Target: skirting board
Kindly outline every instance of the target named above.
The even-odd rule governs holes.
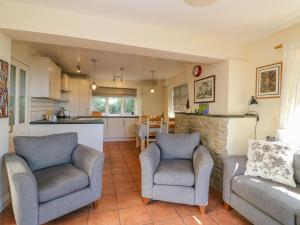
[[[8,192],[7,194],[3,196],[0,200],[0,213],[3,211],[10,202],[10,195]]]

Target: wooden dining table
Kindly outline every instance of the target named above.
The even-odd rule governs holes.
[[[145,143],[147,135],[147,122],[139,123],[138,121],[136,124],[136,145],[137,149],[139,146],[142,152],[145,148]],[[162,127],[162,131],[163,133],[167,133],[167,124],[163,123]],[[160,132],[160,128],[149,128],[150,130],[150,132]]]

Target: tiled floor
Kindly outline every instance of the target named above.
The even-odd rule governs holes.
[[[149,224],[156,225],[245,225],[249,224],[233,210],[229,211],[223,210],[221,197],[220,193],[211,190],[206,215],[200,215],[197,207],[155,201],[145,206],[143,203],[139,193],[140,187],[140,168],[137,149],[134,142],[112,142],[104,144],[104,151],[106,155],[104,170],[102,199],[99,202],[99,207],[95,210],[91,205],[83,208],[47,224],[48,225],[138,225]],[[0,225],[11,225],[15,224],[11,207],[8,207],[0,216]]]

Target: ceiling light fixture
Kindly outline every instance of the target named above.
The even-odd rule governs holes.
[[[206,6],[211,5],[219,1],[220,0],[183,0],[185,3],[191,6],[202,7]]]
[[[116,79],[120,79],[121,82],[123,82],[124,72],[125,69],[122,67],[120,69],[121,73],[120,76],[114,75],[113,77],[113,81],[116,81]]]
[[[152,76],[151,86],[150,90],[149,90],[151,94],[155,93],[155,90],[153,86],[153,79],[155,71],[153,70],[151,70]]]
[[[81,72],[79,63],[77,66],[76,64],[76,72],[79,73]]]
[[[96,90],[97,88],[97,86],[95,80],[95,65],[97,61],[97,60],[93,58],[92,60],[93,64],[94,74],[94,78],[91,88],[93,89],[91,90]]]

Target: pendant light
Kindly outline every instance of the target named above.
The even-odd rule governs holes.
[[[96,90],[97,86],[95,80],[95,65],[97,61],[97,60],[93,58],[92,60],[93,64],[94,72],[94,78],[91,88],[93,89],[91,90]]]
[[[153,86],[153,79],[155,71],[153,70],[151,70],[152,76],[151,86],[150,90],[149,90],[151,94],[155,93],[155,90]]]

